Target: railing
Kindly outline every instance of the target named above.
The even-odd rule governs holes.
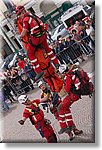
[[[78,59],[80,57],[84,54],[84,55],[88,56],[95,53],[95,50],[94,45],[92,45],[94,41],[91,41],[90,37],[88,36],[84,38],[79,41],[74,43],[74,44],[68,47],[56,54],[56,55],[61,63],[63,63],[63,60],[66,64],[70,63],[74,64]],[[89,46],[90,43],[92,46]]]

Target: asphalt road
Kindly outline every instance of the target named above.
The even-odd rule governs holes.
[[[73,141],[69,142],[68,135],[66,134],[59,135],[58,132],[60,129],[58,122],[51,113],[47,113],[44,111],[46,118],[50,119],[53,127],[57,136],[58,140],[58,142],[77,143],[94,143],[95,141],[95,129],[94,131],[95,125],[95,107],[94,102],[95,102],[94,98],[94,94],[91,99],[87,96],[83,96],[82,99],[76,102],[72,105],[71,110],[73,117],[73,119],[78,129],[82,129],[84,133],[79,136],[76,136]],[[1,115],[0,126],[2,127],[1,134],[2,135],[1,137],[3,142],[18,142],[16,143],[21,142],[33,142],[31,143],[40,142],[46,142],[46,140],[44,138],[42,139],[39,134],[32,125],[29,120],[29,119],[25,122],[24,126],[21,126],[18,122],[18,120],[20,120],[22,116],[22,111],[23,113],[24,106],[20,104],[17,102],[16,102],[11,105],[10,103],[10,108],[7,112],[3,112]],[[85,71],[87,71],[90,75],[92,79],[93,83],[94,81],[94,57],[91,57],[82,63],[81,64],[81,65]],[[37,88],[27,93],[31,99],[38,98],[40,98],[40,95],[41,91]]]

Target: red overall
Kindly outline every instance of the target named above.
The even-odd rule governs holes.
[[[55,69],[51,63],[50,59],[46,53],[40,49],[37,51],[36,51],[35,55],[39,63],[41,68],[44,72],[44,78],[45,80],[49,85],[52,92],[60,92],[62,88],[64,82],[63,81],[55,72]]]
[[[77,87],[77,89],[80,88],[80,82],[74,75],[70,75],[70,73],[68,74],[66,74],[66,80],[65,87],[64,87],[67,93],[68,93],[70,94],[66,96],[63,100],[60,107],[59,120],[61,129],[62,128],[66,128],[68,126],[73,126],[73,125],[75,126],[72,119],[71,113],[69,108],[73,102],[74,102],[80,99],[80,95],[77,95],[73,93],[70,91],[73,80],[76,78],[75,83]]]
[[[53,108],[50,108],[51,113],[53,114],[58,121],[60,125],[61,128],[73,127],[71,126],[75,127],[75,124],[74,124],[70,109],[67,107],[65,106],[68,104],[63,105],[63,101],[60,100],[62,99],[59,99],[56,105],[53,106]],[[43,95],[44,98],[46,96],[44,92],[42,93]],[[60,114],[59,112],[60,110]]]
[[[43,33],[44,34],[40,35],[40,31],[39,26],[35,19],[26,15],[30,14],[27,12],[25,15],[24,19],[23,20],[23,28],[28,30],[29,31],[30,29],[30,36],[29,41],[31,41],[29,44],[28,42],[27,48],[28,52],[28,56],[30,60],[34,67],[34,69],[36,73],[40,73],[41,71],[41,69],[37,59],[34,54],[37,49],[37,47],[40,43],[41,45],[45,50],[48,55],[53,63],[54,63],[54,65],[58,64],[58,61],[52,50],[50,49],[47,43],[47,39],[46,36],[43,22],[37,17],[37,18],[39,22],[40,26],[42,26]],[[31,42],[32,43],[34,44],[32,46]],[[37,35],[36,37],[34,36]]]
[[[57,139],[53,129],[51,125],[50,124],[46,124],[45,121],[44,114],[42,110],[41,109],[40,110],[38,106],[40,102],[40,101],[38,98],[37,100],[33,100],[32,103],[32,105],[26,107],[23,113],[23,117],[29,118],[32,123],[38,131],[40,130],[42,134],[43,134],[46,139],[48,143],[55,142],[57,142]],[[53,141],[52,139],[53,137]]]

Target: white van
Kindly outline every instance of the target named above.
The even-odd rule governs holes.
[[[74,27],[75,22],[79,20],[87,21],[89,19],[88,15],[87,10],[91,9],[91,7],[87,5],[84,7],[82,5],[78,5],[73,7],[69,9],[68,8],[68,12],[67,10],[61,17],[61,20],[65,26],[66,29],[70,32]]]

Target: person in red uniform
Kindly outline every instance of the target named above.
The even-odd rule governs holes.
[[[60,125],[62,120],[60,120],[60,114],[59,110],[60,112],[60,107],[63,102],[62,101],[60,97],[57,97],[57,101],[55,100],[56,101],[53,105],[52,103],[54,99],[53,100],[53,96],[51,92],[48,88],[46,84],[44,82],[40,81],[39,81],[38,85],[41,90],[42,90],[41,97],[42,98],[46,97],[46,96],[49,92],[49,97],[47,101],[43,104],[45,107],[49,107],[46,105],[49,105],[50,111],[55,117],[58,121]],[[65,131],[68,135],[69,136],[69,140],[72,141],[74,138],[74,134],[71,129],[71,128],[75,127],[74,130],[75,132],[76,130],[78,134],[78,131],[81,132],[83,131],[78,130],[76,127],[72,117],[70,108],[67,108],[67,117],[66,114],[64,114],[67,118],[66,130]],[[61,133],[59,132],[58,132],[59,134]]]
[[[25,61],[24,60],[19,58],[20,57],[17,57],[18,65],[20,68],[20,69],[24,69],[25,65]]]
[[[47,98],[48,100],[48,95],[44,98],[40,100],[38,99],[32,100],[34,101],[29,100],[28,96],[26,95],[23,95],[19,96],[18,100],[20,103],[25,105],[25,108],[23,114],[23,118],[19,121],[18,121],[22,126],[28,118],[29,118],[33,126],[34,125],[36,129],[37,130],[38,130],[40,134],[43,138],[45,137],[48,143],[57,143],[57,139],[56,134],[55,134],[53,129],[50,123],[50,121],[44,118],[44,114],[42,110],[39,108],[39,104],[42,102],[46,101]]]
[[[51,60],[58,69],[59,66],[58,61],[52,50],[50,49],[47,43],[47,41],[46,30],[47,30],[45,25],[38,16],[30,14],[30,13],[25,10],[24,6],[19,6],[16,8],[16,12],[19,18],[22,19],[23,25],[23,29],[21,33],[21,36],[20,37],[22,38],[29,33],[29,42],[27,46],[27,48],[28,56],[30,60],[33,65],[35,72],[37,73],[36,80],[40,78],[44,73],[41,69],[38,61],[34,54],[36,50],[40,48],[40,49],[43,48],[46,52],[50,58]]]
[[[66,65],[62,65],[61,67],[60,65],[59,71],[62,75],[62,76],[66,78],[65,81],[65,87],[64,85],[65,90],[67,93],[67,95],[63,100],[60,106],[59,116],[59,120],[61,129],[60,128],[59,134],[63,134],[65,132],[69,130],[69,131],[73,131],[75,135],[78,135],[84,132],[82,130],[78,130],[73,122],[71,113],[69,107],[70,109],[70,107],[73,103],[74,102],[80,99],[81,98],[79,94],[76,94],[72,92],[72,83],[75,82],[74,85],[75,86],[76,86],[77,91],[80,87],[80,82],[78,78],[73,74],[73,71],[71,67],[68,72]]]

